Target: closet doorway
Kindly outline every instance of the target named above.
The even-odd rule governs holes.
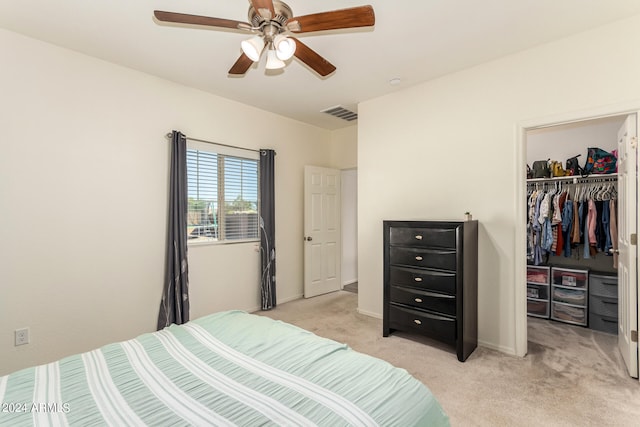
[[[618,110],[622,112],[605,111],[584,116],[554,118],[521,125],[519,153],[524,163],[531,165],[534,160],[559,160],[564,165],[567,158],[580,154],[579,164],[584,166],[588,147],[598,147],[610,152],[614,150],[619,150],[619,173],[617,179],[617,218],[620,257],[614,268],[614,257],[600,253],[586,260],[577,250],[535,261],[539,265],[552,265],[558,271],[590,271],[612,275],[618,279],[618,302],[619,306],[618,347],[631,377],[638,377],[638,346],[637,342],[638,314],[637,247],[635,241],[638,226],[637,205],[637,130],[638,116],[636,108]],[[562,293],[566,290],[552,285],[555,279],[553,271],[548,269],[549,287],[521,286],[521,280],[516,290],[517,299],[516,349],[519,356],[527,353],[527,307],[540,290],[540,300],[548,299],[548,305],[552,304],[552,292]],[[589,180],[565,178],[535,183],[537,188],[554,193],[560,191],[572,193],[577,196],[579,187],[590,189],[611,187],[610,183],[590,184]],[[590,315],[586,301],[583,308],[567,306],[577,317],[571,321],[586,324]],[[526,277],[527,264],[533,264],[532,252],[523,254],[524,262],[517,261],[516,277]],[[531,193],[532,181],[525,182],[520,181],[522,195],[522,215],[526,217],[529,212],[524,202]],[[547,308],[547,316],[557,319],[563,316]],[[519,228],[523,241],[528,238],[528,232]],[[581,292],[568,289],[568,296],[575,296]],[[541,310],[538,317],[545,317],[545,311]],[[588,293],[585,288],[582,298]],[[606,181],[616,181],[615,177]]]

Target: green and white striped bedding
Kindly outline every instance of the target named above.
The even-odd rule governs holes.
[[[128,341],[109,345],[94,351],[65,358],[53,363],[23,370],[0,378],[0,426],[81,426],[100,425],[123,426],[202,426],[207,425],[234,426],[444,426],[449,425],[448,418],[428,389],[405,371],[380,360],[354,351],[346,346],[285,323],[239,311],[229,311],[215,314]]]

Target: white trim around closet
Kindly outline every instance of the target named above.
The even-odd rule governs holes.
[[[552,115],[535,119],[524,120],[514,125],[514,137],[516,144],[514,164],[516,175],[514,182],[515,204],[515,218],[525,218],[526,213],[523,201],[526,195],[526,134],[529,130],[591,120],[640,112],[640,100],[628,102],[573,112]],[[523,358],[527,353],[527,320],[526,287],[517,285],[526,282],[526,227],[525,220],[516,222],[514,237],[515,256],[514,305],[515,326],[514,330],[515,354]]]

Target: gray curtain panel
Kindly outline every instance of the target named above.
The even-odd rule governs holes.
[[[188,199],[187,186],[186,139],[183,134],[177,131],[173,131],[171,145],[170,187],[168,217],[168,226],[165,268],[165,278],[157,325],[158,331],[173,323],[178,324],[186,323],[189,319],[188,267],[187,256],[187,203]]]
[[[261,306],[262,310],[270,310],[276,306],[276,263],[275,240],[275,186],[274,182],[275,168],[275,151],[268,149],[260,149],[260,213],[261,249],[261,265],[262,269],[261,280]]]

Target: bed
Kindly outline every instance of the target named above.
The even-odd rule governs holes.
[[[179,326],[173,325],[161,331],[142,335],[132,340],[108,345],[93,351],[68,357],[52,363],[22,370],[0,378],[0,426],[66,426],[112,425],[191,426],[217,425],[224,426],[376,426],[449,426],[448,417],[427,387],[406,372],[386,362],[352,350],[346,345],[322,338],[293,325],[240,311],[226,311],[203,317]]]

